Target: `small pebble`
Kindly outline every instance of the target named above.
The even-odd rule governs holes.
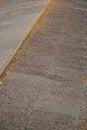
[[[2,82],[0,80],[0,85],[2,85]]]

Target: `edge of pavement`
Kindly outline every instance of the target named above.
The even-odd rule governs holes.
[[[36,29],[37,29],[38,25],[42,19],[42,18],[46,13],[47,15],[48,10],[49,12],[50,7],[54,0],[49,0],[40,14],[37,19],[36,19],[29,32],[27,34],[26,33],[24,37],[16,48],[9,57],[7,61],[2,67],[0,73],[0,85],[1,85],[7,74],[10,70],[11,68],[14,64],[21,54],[25,46],[29,41]]]

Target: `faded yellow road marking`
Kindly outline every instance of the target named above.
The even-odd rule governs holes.
[[[6,74],[7,76],[8,71],[10,71],[10,69],[16,61],[22,52],[25,46],[29,41],[34,32],[37,28],[39,24],[42,19],[42,18],[46,13],[47,15],[48,10],[49,12],[50,7],[53,2],[54,1],[56,0],[49,0],[47,4],[46,4],[44,9],[41,13],[41,15],[37,18],[35,22],[31,28],[31,31],[26,34],[22,40],[21,40],[16,49],[14,49],[13,53],[11,55],[8,59],[6,63],[4,64],[0,70],[0,81],[2,82],[5,78]]]
[[[87,81],[87,76],[85,78]]]
[[[5,0],[0,0],[0,4],[1,3],[5,2]]]
[[[87,120],[83,119],[79,119],[78,128],[81,130],[87,130]]]
[[[10,16],[12,14],[9,12],[5,12],[7,13],[0,13],[0,16]]]

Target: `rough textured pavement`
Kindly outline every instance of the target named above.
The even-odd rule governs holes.
[[[87,0],[55,0],[52,5],[47,15],[43,19],[41,23],[39,24],[38,28],[25,48],[21,56],[17,61],[7,76],[3,84],[0,88],[0,130],[87,130]]]
[[[41,13],[46,5],[48,1],[48,0],[16,0],[0,0],[0,72],[1,72],[4,66],[4,64],[6,64],[9,58],[13,53],[14,50],[19,47],[22,42],[24,39],[26,35],[31,29],[32,26],[36,20],[38,16],[40,16]]]

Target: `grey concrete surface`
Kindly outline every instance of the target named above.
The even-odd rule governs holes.
[[[41,12],[44,8],[48,0],[17,0],[0,0],[0,72],[4,64],[6,64],[6,63],[11,55],[12,55],[14,50],[19,46],[24,39],[26,35],[30,30],[31,28],[38,16],[40,16]]]
[[[35,33],[25,48],[22,54],[8,74],[3,84],[0,88],[0,129],[3,130],[87,130],[87,1],[85,0],[55,0],[52,5],[47,15],[44,17]]]

